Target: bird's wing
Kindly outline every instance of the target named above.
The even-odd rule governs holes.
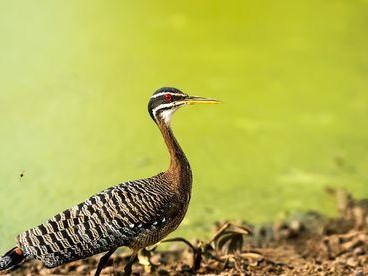
[[[44,223],[20,234],[17,238],[22,249],[27,255],[34,256],[44,262],[47,267],[54,267],[67,262],[83,258],[121,246],[129,246],[134,239],[144,231],[149,231],[165,223],[165,215],[171,208],[172,198],[163,185],[153,185],[150,178],[121,184],[103,191],[91,197],[84,202],[58,214]],[[148,180],[151,184],[147,185]]]

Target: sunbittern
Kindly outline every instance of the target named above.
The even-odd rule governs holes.
[[[129,262],[125,267],[125,274],[130,274],[132,265],[139,250],[158,242],[179,226],[186,213],[191,196],[192,174],[188,160],[173,134],[170,125],[172,114],[182,106],[200,103],[219,103],[214,99],[190,96],[175,88],[165,87],[158,90],[152,95],[148,104],[148,111],[162,133],[170,155],[170,165],[168,170],[152,177],[123,183],[105,190],[91,197],[85,201],[65,211],[58,214],[44,223],[22,233],[17,236],[17,245],[0,258],[0,271],[11,268],[31,258],[36,258],[40,260],[49,268],[55,267],[65,263],[88,257],[103,252],[107,252],[100,260],[96,272],[97,276],[105,266],[110,257],[117,248],[124,246],[132,248],[132,256]]]

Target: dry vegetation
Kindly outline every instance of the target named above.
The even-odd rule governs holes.
[[[269,225],[254,227],[242,222],[238,226],[228,223],[217,223],[213,237],[209,242],[198,241],[191,243],[183,238],[167,239],[165,243],[172,243],[169,250],[163,251],[159,246],[142,252],[139,258],[139,262],[133,266],[133,274],[180,275],[206,274],[213,275],[354,275],[359,276],[368,275],[368,199],[356,200],[344,191],[329,191],[338,197],[339,218],[328,218],[314,212],[296,215],[287,220]],[[34,261],[25,264],[21,267],[11,272],[11,274],[36,275],[88,275],[95,272],[99,256],[72,263],[53,269],[45,269],[41,263]],[[128,253],[113,254],[108,267],[101,272],[106,275],[120,275],[124,265],[129,259]]]

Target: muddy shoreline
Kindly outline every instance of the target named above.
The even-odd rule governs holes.
[[[314,212],[293,215],[288,219],[267,225],[253,226],[243,222],[233,223],[219,222],[214,225],[214,232],[212,240],[190,242],[180,238],[169,241],[164,251],[160,246],[143,251],[140,255],[139,260],[133,267],[133,275],[204,275],[208,274],[213,275],[354,275],[359,276],[368,275],[368,199],[355,199],[343,190],[327,191],[337,197],[338,218],[329,218]],[[93,275],[101,254],[94,257],[64,265],[53,269],[47,269],[38,261],[31,261],[2,275]],[[129,257],[129,252],[113,254],[108,266],[102,271],[102,275],[122,275],[123,268]]]

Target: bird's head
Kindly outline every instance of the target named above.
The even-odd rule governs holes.
[[[195,96],[190,96],[186,94],[175,88],[169,87],[164,87],[155,91],[151,97],[148,106],[148,110],[153,120],[157,123],[163,122],[167,125],[170,125],[172,115],[175,111],[181,107],[186,105],[199,104],[213,104],[220,103],[220,101],[214,99]]]

